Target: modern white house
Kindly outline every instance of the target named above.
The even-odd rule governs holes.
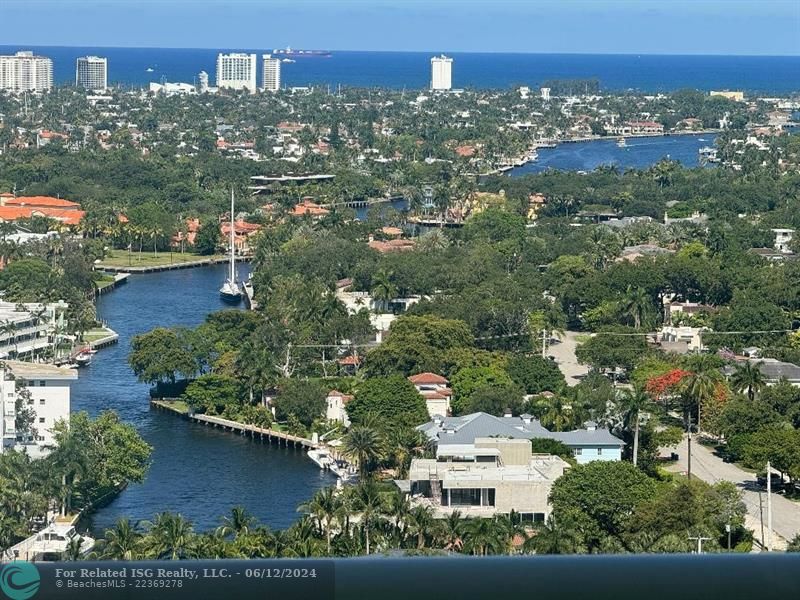
[[[452,87],[452,67],[453,59],[444,55],[431,57],[431,84],[430,89],[434,91],[449,91]]]
[[[548,500],[553,483],[561,476],[569,465],[557,456],[532,454],[530,441],[523,439],[480,437],[467,444],[447,444],[438,446],[435,459],[413,459],[410,467],[408,480],[394,481],[400,490],[410,495],[412,505],[423,505],[433,507],[434,517],[443,518],[458,509],[464,517],[489,517],[514,511],[520,514],[523,521],[543,522],[551,510]]]
[[[53,61],[49,58],[35,55],[30,51],[21,51],[11,55],[0,56],[0,90],[5,90],[13,92],[42,92],[49,91],[53,85]]]
[[[538,420],[527,414],[516,417],[511,416],[497,417],[481,412],[455,417],[435,417],[429,422],[418,427],[438,449],[450,445],[461,447],[473,445],[478,438],[501,438],[530,440],[538,438],[553,439],[561,442],[571,449],[577,462],[582,464],[596,460],[613,461],[620,461],[624,442],[604,428],[598,428],[594,422],[587,422],[583,428],[567,432],[552,432],[543,427]]]
[[[96,91],[105,91],[107,88],[107,77],[108,73],[107,64],[107,58],[95,56],[86,56],[77,58],[76,63],[76,86],[89,90]]]
[[[785,253],[791,252],[790,245],[792,241],[795,231],[794,229],[784,228],[776,228],[771,230],[775,235],[774,247],[778,252]]]
[[[77,380],[78,374],[76,369],[63,368],[50,365],[9,360],[0,362],[0,397],[2,397],[2,429],[0,435],[2,442],[1,451],[13,449],[26,452],[33,457],[41,457],[49,452],[48,446],[54,445],[53,428],[59,420],[68,420],[70,415],[70,387],[72,382]],[[17,430],[16,424],[18,400],[25,403],[34,413],[31,435],[27,437]]]
[[[246,90],[251,93],[255,93],[257,89],[256,83],[257,73],[257,54],[235,53],[228,54],[220,53],[217,58],[216,77],[216,82],[217,88],[225,88],[235,90]]]
[[[281,82],[281,60],[272,56],[271,54],[264,54],[262,57],[263,64],[262,73],[262,91],[269,92],[276,92],[280,90]]]
[[[424,397],[429,415],[431,417],[439,416],[443,417],[450,415],[450,405],[453,392],[449,387],[449,381],[444,377],[434,373],[429,372],[425,372],[408,377],[409,381],[414,385],[418,392]]]

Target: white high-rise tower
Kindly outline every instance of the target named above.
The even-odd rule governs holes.
[[[23,92],[27,91],[40,92],[51,90],[53,84],[53,64],[50,58],[35,55],[29,51],[21,51],[12,56],[0,56],[0,90],[9,90],[15,92]]]
[[[76,61],[76,86],[89,90],[105,90],[107,87],[107,59],[103,57],[91,56],[79,57]]]
[[[431,90],[450,90],[452,86],[452,67],[453,59],[442,55],[431,58]]]
[[[280,59],[274,57],[270,54],[264,54],[262,58],[263,59],[262,90],[266,92],[274,92],[279,91],[281,84],[281,63]]]
[[[216,82],[218,88],[226,88],[236,90],[248,90],[251,94],[257,91],[256,81],[257,73],[257,58],[256,54],[237,53],[226,54],[220,53],[217,59]]]
[[[199,94],[207,93],[209,90],[209,78],[207,72],[201,70],[198,76],[198,82],[197,89]]]

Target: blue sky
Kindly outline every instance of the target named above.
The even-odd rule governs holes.
[[[577,53],[800,55],[800,0],[369,0],[0,0],[3,44],[36,45],[228,48],[263,48],[290,45],[297,48],[352,50]]]

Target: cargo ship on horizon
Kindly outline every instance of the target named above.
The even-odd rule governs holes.
[[[274,49],[272,52],[273,56],[284,58],[328,58],[332,56],[332,52],[325,50],[312,50],[294,49],[287,47],[284,49]]]

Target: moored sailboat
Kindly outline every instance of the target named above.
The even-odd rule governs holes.
[[[236,279],[235,262],[235,251],[234,238],[235,234],[234,227],[234,199],[233,190],[231,190],[231,204],[230,221],[229,244],[229,268],[227,277],[219,291],[222,299],[228,302],[237,303],[241,301],[242,297],[242,292],[241,287]]]

